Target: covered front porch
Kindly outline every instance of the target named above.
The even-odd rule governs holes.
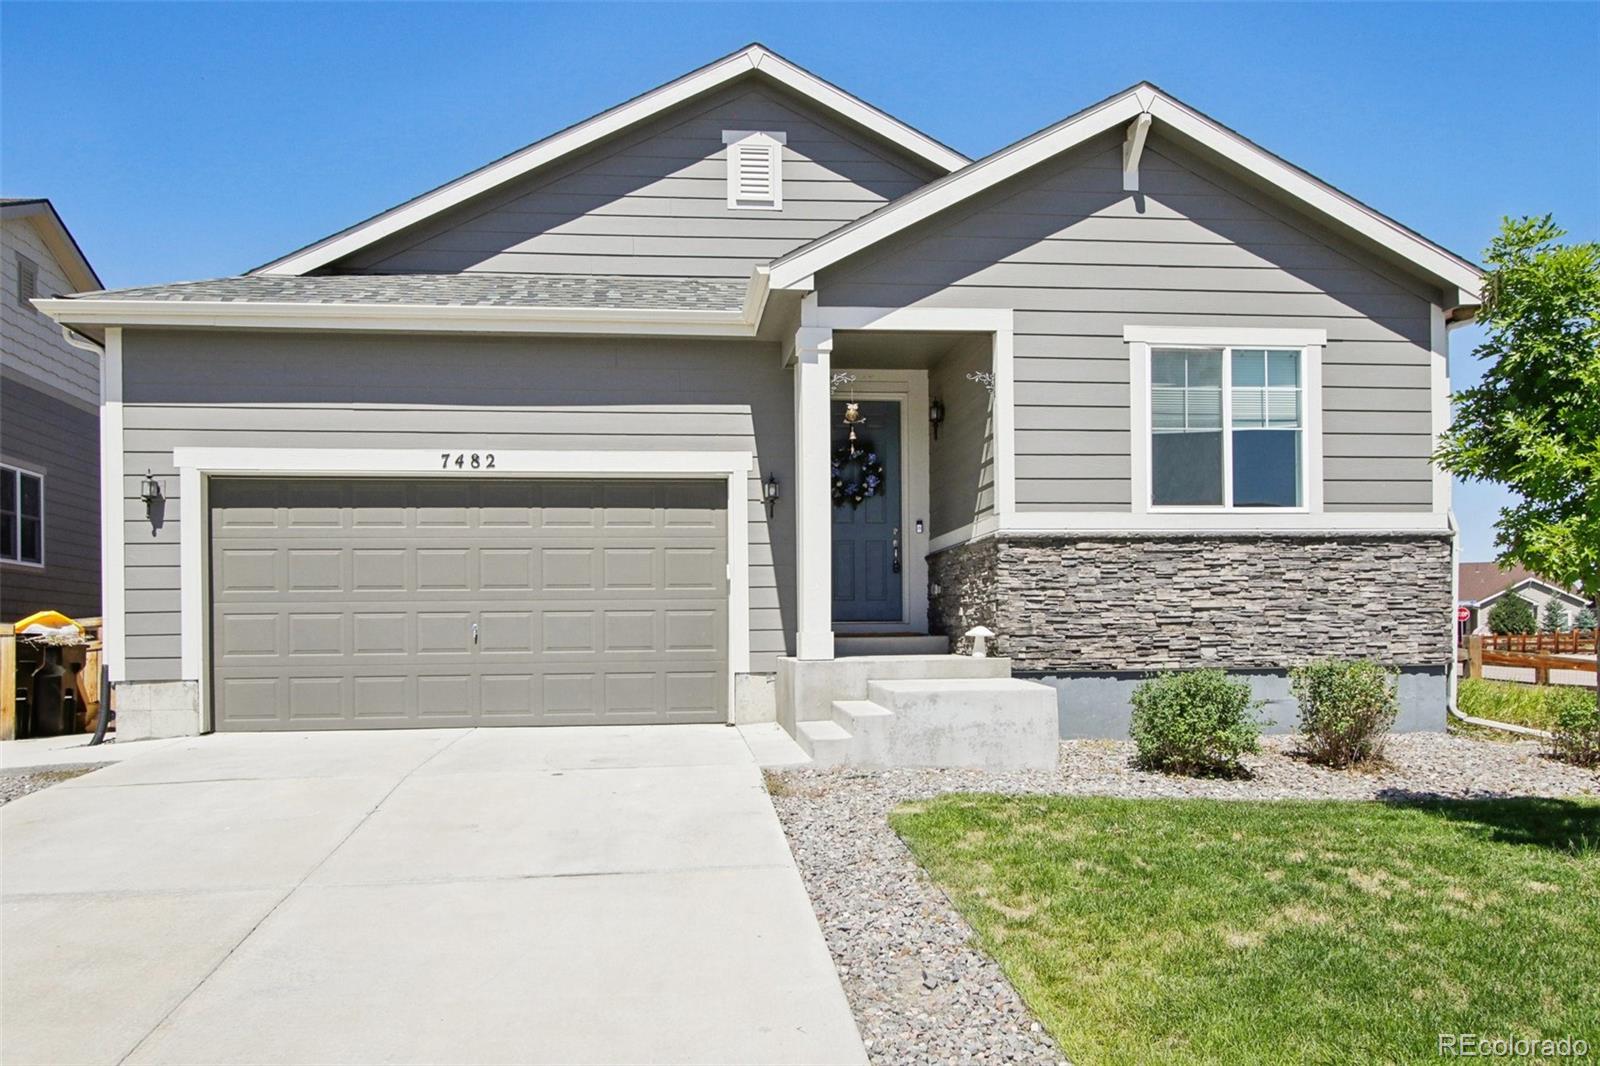
[[[929,556],[993,529],[999,512],[1010,509],[1010,312],[808,307],[786,353],[795,374],[797,659],[822,662],[838,656],[947,653],[960,620],[929,606],[938,591],[930,586]]]
[[[818,766],[969,766],[993,769],[1042,769],[1055,765],[1059,735],[1055,691],[1034,682],[1012,678],[1009,659],[952,654],[952,640],[966,632],[962,609],[930,584],[930,556],[991,531],[1010,506],[1010,312],[815,307],[808,301],[788,356],[795,375],[797,619],[796,655],[779,659],[775,693],[778,719]]]

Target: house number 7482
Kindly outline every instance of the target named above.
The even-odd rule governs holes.
[[[495,469],[495,457],[493,453],[447,453],[441,453],[442,469],[491,469]]]

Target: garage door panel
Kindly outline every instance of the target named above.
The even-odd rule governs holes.
[[[434,481],[218,479],[211,484],[213,693],[217,729],[379,728],[480,723],[509,725],[726,721],[726,486],[719,482],[612,482],[463,479]]]

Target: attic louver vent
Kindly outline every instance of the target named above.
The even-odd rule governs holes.
[[[786,139],[783,133],[743,131],[725,131],[723,137],[727,147],[728,169],[728,207],[734,209],[782,210],[782,147]]]

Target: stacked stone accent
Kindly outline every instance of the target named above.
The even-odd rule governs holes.
[[[930,559],[930,620],[933,631],[951,635],[954,650],[968,651],[962,634],[973,625],[984,624],[999,634],[995,654],[1010,656],[1016,670],[1034,672],[1145,670],[1213,666],[1235,669],[1281,669],[1320,657],[1371,658],[1394,665],[1449,665],[1453,616],[1450,539],[1440,535],[1279,535],[994,537],[941,552]]]

